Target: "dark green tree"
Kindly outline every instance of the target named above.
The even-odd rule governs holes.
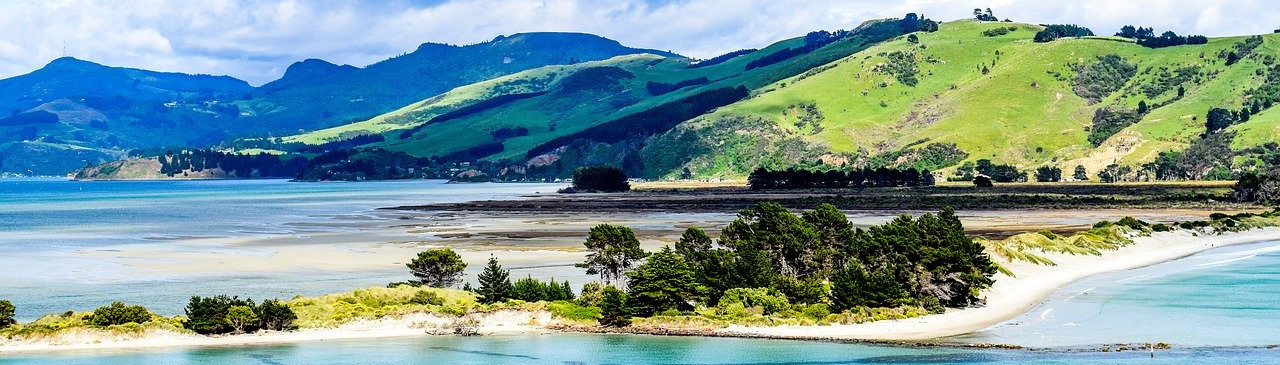
[[[475,292],[481,296],[480,301],[487,304],[495,303],[503,301],[509,298],[512,288],[512,284],[509,278],[509,271],[502,268],[498,263],[497,258],[491,257],[485,269],[479,274],[478,279],[480,286]]]
[[[285,331],[295,329],[294,322],[297,318],[296,313],[284,303],[275,299],[266,300],[254,308],[256,316],[259,322],[258,325],[262,329],[274,331]]]
[[[676,253],[692,264],[696,264],[705,259],[712,249],[712,240],[705,231],[697,227],[689,227],[684,232],[679,239],[674,245]]]
[[[574,171],[573,176],[573,187],[575,191],[586,192],[622,192],[630,190],[626,175],[621,168],[609,166],[599,166],[595,167],[582,167]]]
[[[1149,111],[1148,108],[1149,108],[1145,100],[1141,100],[1143,101],[1139,101],[1139,103],[1137,107],[1137,113],[1140,114],[1145,114]]]
[[[214,297],[203,297],[193,296],[185,310],[188,319],[183,325],[188,329],[201,334],[219,334],[232,333],[234,329],[228,319],[228,312],[231,307],[238,306],[254,306],[252,300],[243,299],[222,295]]]
[[[786,276],[803,277],[813,273],[801,262],[810,243],[815,241],[816,236],[812,229],[799,217],[777,203],[763,202],[739,212],[739,218],[723,229],[720,239],[722,245],[738,251],[741,255],[744,251],[757,250],[767,256],[776,272]]]
[[[1061,181],[1062,171],[1060,168],[1051,166],[1042,166],[1037,168],[1035,176],[1038,182],[1056,182]]]
[[[0,329],[2,329],[17,324],[15,318],[16,308],[9,300],[0,300]]]
[[[1082,165],[1077,165],[1074,170],[1073,179],[1080,181],[1085,181],[1089,180],[1086,168]]]
[[[628,307],[635,314],[641,316],[650,316],[656,313],[672,309],[692,309],[688,303],[696,294],[695,279],[687,262],[668,247],[664,247],[660,251],[652,255],[634,271],[627,273],[629,280]]]
[[[640,247],[639,242],[631,228],[606,224],[600,224],[590,230],[588,239],[584,243],[589,252],[586,261],[575,266],[587,269],[587,275],[598,275],[608,285],[619,285],[625,287],[624,276],[635,264],[637,260],[644,258],[646,254]]]
[[[972,181],[975,187],[984,188],[994,187],[992,180],[986,176],[982,175],[974,177]]]
[[[859,307],[894,307],[914,303],[907,289],[894,274],[895,270],[887,268],[868,273],[861,265],[854,264],[847,267],[832,278],[831,299],[834,311],[844,311]]]
[[[1211,108],[1206,116],[1206,133],[1211,134],[1226,129],[1237,122],[1236,114],[1224,108]]]
[[[601,318],[599,322],[602,326],[609,327],[625,327],[630,325],[631,321],[627,310],[628,302],[627,293],[613,286],[606,286],[603,290],[602,297],[600,305],[601,309]]]
[[[420,252],[412,261],[406,264],[421,285],[432,287],[452,287],[461,282],[463,272],[467,266],[456,252],[448,248],[438,248]]]

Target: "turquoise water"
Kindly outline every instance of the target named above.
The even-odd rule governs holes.
[[[1190,346],[1257,346],[1280,345],[1280,242],[1266,242],[1211,250],[1182,259],[1139,269],[1100,275],[1073,283],[1056,292],[1036,308],[1021,316],[983,332],[961,337],[962,341],[1018,344],[1026,346],[1072,346],[1122,342],[1132,343],[1159,342]]]
[[[883,364],[1168,364],[1275,364],[1280,358],[1280,351],[1263,349],[1178,350],[1157,352],[1154,358],[1143,352],[1104,353],[1092,352],[1046,352],[936,348],[907,348],[848,344],[771,340],[605,335],[550,334],[546,335],[466,337],[447,337],[313,342],[286,345],[106,352],[76,352],[0,357],[0,364],[269,364],[413,364],[484,365],[516,364],[594,365],[601,364],[802,365]]]
[[[106,181],[84,182],[61,179],[0,179],[0,274],[0,297],[17,303],[19,320],[32,320],[43,314],[90,310],[114,300],[147,304],[150,309],[168,315],[181,314],[187,299],[194,295],[234,294],[256,298],[287,298],[344,291],[405,280],[403,272],[293,272],[288,275],[247,273],[184,275],[141,272],[114,261],[73,254],[81,250],[108,254],[121,245],[172,246],[191,238],[225,239],[295,235],[322,232],[355,232],[361,224],[393,218],[376,208],[401,205],[497,199],[517,199],[526,194],[556,191],[564,184],[448,184],[441,181],[413,181],[342,183],[297,183],[280,180],[203,181]],[[216,249],[220,247],[181,246],[191,250]]]

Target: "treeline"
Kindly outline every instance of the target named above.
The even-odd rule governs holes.
[[[200,334],[239,334],[256,332],[260,330],[283,331],[295,329],[294,322],[297,318],[296,314],[284,303],[278,300],[266,300],[255,306],[253,299],[243,299],[221,295],[213,297],[192,297],[185,310],[187,318],[183,324],[185,328]]]
[[[754,69],[771,65],[811,52],[832,43],[859,33],[859,31],[847,30],[838,30],[834,32],[822,31],[809,32],[804,38],[805,45],[785,48],[753,60],[744,67],[746,72]],[[914,13],[908,13],[901,19],[894,22],[890,21],[885,23],[896,24],[900,35],[917,31],[932,32],[938,30],[938,23],[932,20],[921,17]]]
[[[241,178],[260,177],[294,177],[311,163],[304,157],[295,155],[291,157],[283,158],[279,155],[263,153],[252,155],[224,152],[208,149],[186,149],[175,152],[170,150],[156,157],[160,165],[160,173],[172,177],[184,174],[188,171],[195,172],[201,172],[207,169],[221,169],[229,176]]]
[[[525,156],[531,158],[551,151],[580,139],[608,143],[620,142],[634,135],[645,136],[665,131],[684,121],[706,113],[714,109],[746,98],[750,92],[743,86],[709,90],[597,125],[569,135],[561,136],[534,147]]]
[[[771,189],[835,188],[901,187],[931,186],[935,183],[933,175],[928,171],[923,171],[910,168],[904,170],[892,169],[882,167],[877,169],[857,169],[845,171],[839,170],[815,171],[794,169],[780,170],[771,170],[759,167],[748,176],[748,183],[753,190]]]
[[[657,96],[672,92],[686,87],[707,84],[711,81],[706,77],[698,77],[698,78],[680,81],[676,83],[666,83],[650,81],[646,85],[647,90],[652,96]]]
[[[538,91],[540,92],[518,93],[508,94],[496,96],[438,115],[412,128],[403,131],[400,135],[400,139],[407,139],[428,125],[437,123],[441,123],[471,115],[516,101],[543,95],[550,91]]]
[[[302,143],[291,143],[280,146],[285,150],[302,153],[323,153],[331,151],[355,148],[361,146],[385,141],[385,137],[381,134],[361,134],[352,137],[334,140],[317,145],[310,145]]]
[[[1151,48],[1158,48],[1190,44],[1207,44],[1208,38],[1202,35],[1180,36],[1171,31],[1165,31],[1159,36],[1155,36],[1153,28],[1135,27],[1131,25],[1125,25],[1114,35],[1125,38],[1135,39],[1138,45]]]
[[[734,51],[692,64],[690,64],[684,68],[693,69],[711,66],[723,63],[739,56],[749,54],[758,50],[753,48],[743,49]]]
[[[1092,36],[1095,34],[1088,28],[1072,24],[1053,24],[1046,25],[1044,29],[1034,35],[1034,42],[1050,42],[1065,37],[1079,37]]]
[[[309,181],[349,181],[430,178],[450,178],[450,167],[439,161],[429,158],[420,158],[403,152],[386,150],[377,148],[366,148],[331,151],[312,158],[308,166],[295,175],[298,180]]]

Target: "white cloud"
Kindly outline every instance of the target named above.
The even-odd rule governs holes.
[[[383,1],[212,0],[208,1],[160,0],[128,1],[53,0],[0,1],[0,78],[29,72],[64,54],[110,65],[194,73],[227,74],[260,84],[278,77],[290,63],[310,57],[360,66],[413,50],[422,42],[465,44],[486,41],[497,35],[531,31],[574,31],[601,34],[630,46],[661,49],[703,58],[742,48],[756,47],[818,29],[852,28],[864,20],[918,12],[935,19],[950,20],[968,17],[974,7],[992,7],[998,17],[1033,23],[1075,23],[1093,28],[1099,34],[1109,34],[1125,23],[1213,36],[1266,33],[1280,26],[1280,8],[1261,0],[1081,1],[992,0],[965,2],[938,0],[905,0],[894,3],[870,0],[615,0],[428,0],[428,4],[415,4],[411,0]]]

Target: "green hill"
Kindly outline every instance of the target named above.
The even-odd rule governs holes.
[[[320,60],[305,60],[290,66],[282,78],[257,88],[248,99],[236,103],[254,122],[276,126],[275,130],[290,131],[328,127],[365,119],[447,91],[453,88],[548,65],[558,65],[600,60],[621,55],[647,53],[676,56],[667,52],[626,47],[613,40],[589,34],[537,32],[495,37],[492,41],[462,46],[426,42],[412,52],[360,68],[336,65]]]
[[[828,162],[882,162],[936,169],[983,158],[1027,168],[1049,165],[1068,171],[1083,164],[1092,175],[1114,162],[1134,169],[1157,158],[1159,152],[1181,150],[1197,141],[1205,130],[1205,113],[1212,107],[1240,108],[1247,99],[1246,92],[1263,84],[1273,63],[1280,35],[1262,35],[1263,43],[1231,67],[1219,53],[1236,49],[1247,37],[1216,38],[1203,45],[1188,45],[1151,49],[1117,37],[1089,37],[1041,43],[1031,41],[1041,26],[964,20],[942,24],[938,32],[917,34],[918,44],[899,37],[822,67],[820,72],[789,78],[763,89],[751,98],[687,122],[651,140],[644,149],[645,162],[675,159],[685,163],[646,172],[651,176],[674,176],[686,168],[698,176],[741,177],[757,166],[788,167],[820,160]],[[1274,141],[1279,134],[1277,111],[1266,110],[1231,129],[1239,132],[1233,145],[1238,149]],[[1112,135],[1101,135],[1098,147],[1088,141],[1099,108],[1137,108],[1142,101],[1151,111]],[[1115,54],[1133,69],[1131,78],[1120,81],[1099,57]],[[1004,35],[986,36],[982,33],[998,28],[1007,30]],[[949,149],[952,143],[962,154]]]
[[[372,145],[424,157],[434,156],[489,161],[536,161],[523,167],[536,167],[559,161],[561,166],[602,163],[620,164],[626,155],[635,155],[644,144],[617,137],[601,139],[601,133],[614,127],[640,136],[667,131],[668,127],[645,131],[628,129],[640,125],[674,124],[702,113],[696,109],[683,110],[685,105],[718,91],[744,87],[754,90],[847,56],[879,42],[903,34],[898,21],[872,21],[852,31],[832,33],[816,32],[804,37],[785,40],[759,50],[749,50],[698,63],[686,58],[652,54],[620,56],[606,60],[563,66],[548,66],[462,87],[361,122],[285,138],[283,142],[320,144],[372,133],[382,134],[386,139]],[[667,119],[636,123],[644,112],[657,109],[694,113],[678,119]],[[726,103],[715,103],[702,106],[713,108]],[[641,173],[642,168],[632,168],[632,173]]]

